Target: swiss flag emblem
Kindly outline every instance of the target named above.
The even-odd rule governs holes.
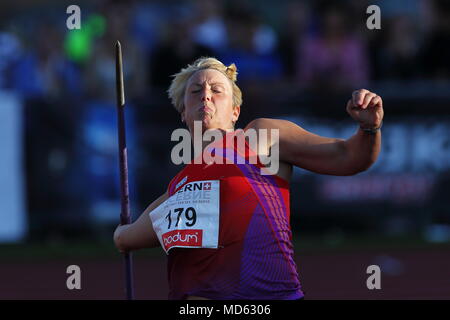
[[[210,182],[206,182],[205,184],[204,182],[204,190],[211,190],[211,183]]]

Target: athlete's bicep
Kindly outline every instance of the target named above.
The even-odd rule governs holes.
[[[343,167],[345,155],[345,147],[343,139],[325,137],[309,132],[302,128],[291,122],[287,122],[280,128],[280,158],[281,160],[311,171],[322,174],[339,175],[343,174],[345,168]]]
[[[271,146],[278,142],[279,146],[279,160],[320,174],[342,175],[346,169],[343,167],[345,156],[345,147],[343,139],[323,137],[307,131],[291,121],[274,119],[257,119],[254,124],[256,128],[275,129],[279,129],[279,141],[270,141]]]

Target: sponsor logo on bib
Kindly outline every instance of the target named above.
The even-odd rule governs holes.
[[[201,247],[202,245],[203,231],[200,229],[186,229],[184,230],[174,230],[166,233],[162,235],[162,237],[164,248],[167,252],[172,246],[195,247]]]

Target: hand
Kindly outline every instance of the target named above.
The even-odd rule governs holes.
[[[383,105],[381,97],[372,92],[365,89],[361,89],[353,92],[352,94],[352,98],[348,101],[346,109],[349,114],[354,120],[358,122],[361,127],[365,129],[374,129],[380,127],[383,119],[384,114]]]
[[[121,234],[123,231],[127,226],[128,225],[119,225],[116,229],[113,236],[114,241],[115,245],[121,254],[122,253],[126,253],[126,251],[121,242],[122,239]]]

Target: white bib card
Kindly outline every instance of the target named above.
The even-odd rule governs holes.
[[[178,190],[178,191],[150,213],[150,217],[154,228],[162,247],[167,254],[172,247],[193,248],[217,248],[218,244],[220,201],[220,184],[219,180],[207,180],[205,181],[196,181],[188,183]]]

